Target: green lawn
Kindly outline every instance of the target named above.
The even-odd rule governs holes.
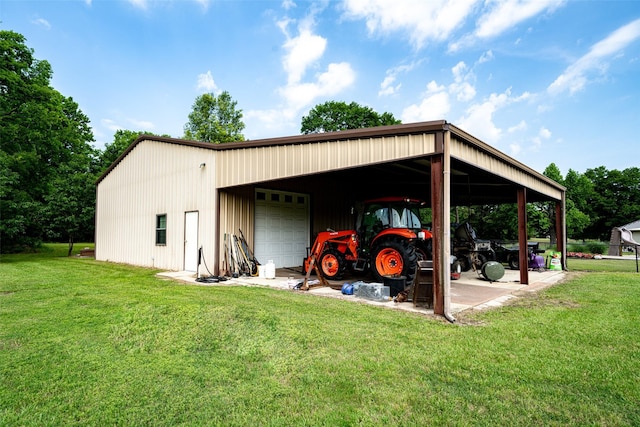
[[[592,259],[570,258],[567,261],[567,266],[569,270],[576,271],[603,272],[638,272],[638,266],[636,262],[635,256],[625,259]]]
[[[191,286],[155,278],[156,271],[65,256],[65,245],[37,254],[2,256],[0,264],[0,426],[87,425],[457,425],[640,425],[640,273],[571,273],[572,279],[502,308],[459,316],[459,322],[453,325],[438,319],[306,294],[253,287]]]

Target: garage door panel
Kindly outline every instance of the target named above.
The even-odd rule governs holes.
[[[300,266],[303,258],[306,254],[306,249],[309,245],[309,195],[271,190],[256,189],[255,240],[256,256],[261,263],[273,260],[277,268]]]

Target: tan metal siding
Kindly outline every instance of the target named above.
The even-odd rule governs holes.
[[[216,206],[213,191],[214,185],[215,151],[199,148],[182,146],[153,141],[142,141],[120,163],[116,168],[99,183],[97,190],[96,231],[96,259],[174,270],[182,270],[184,263],[184,214],[188,211],[199,211],[199,246],[203,246],[212,257],[215,249],[211,242],[214,232]],[[167,214],[167,246],[156,246],[155,241],[155,221],[158,214]],[[207,163],[203,168],[200,163]]]
[[[330,228],[336,230],[345,230],[353,228],[355,223],[355,218],[350,212],[352,207],[354,207],[354,195],[346,193],[342,191],[318,192],[312,200],[311,210],[313,219],[312,224],[311,236],[313,241],[318,232],[324,231]]]
[[[547,184],[531,174],[498,157],[491,155],[475,146],[459,139],[452,135],[450,142],[451,153],[451,157],[458,159],[490,172],[496,175],[557,200],[562,200],[562,191]]]
[[[245,237],[250,248],[254,248],[254,220],[255,204],[253,187],[244,187],[230,191],[220,191],[220,237],[219,246],[221,250],[219,256],[219,264],[224,270],[225,266],[223,262],[224,258],[224,238],[225,234],[231,234],[240,235],[239,230],[241,230]]]
[[[434,134],[413,135],[387,136],[372,138],[311,143],[309,144],[268,146],[220,151],[216,182],[220,188],[279,179],[287,177],[305,175],[403,159],[434,153]]]

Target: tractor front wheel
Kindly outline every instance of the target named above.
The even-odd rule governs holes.
[[[329,280],[338,280],[342,278],[346,267],[346,263],[343,254],[339,251],[335,249],[326,249],[321,255],[319,261],[319,266],[323,276]]]
[[[404,276],[406,279],[406,287],[413,283],[416,274],[418,257],[416,253],[415,247],[405,240],[397,239],[392,239],[381,243],[375,247],[372,253],[372,273],[376,281],[383,283],[383,276]]]

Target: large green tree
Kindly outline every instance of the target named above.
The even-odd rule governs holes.
[[[217,96],[212,93],[206,93],[197,97],[192,107],[192,110],[188,117],[188,121],[184,127],[184,138],[189,139],[214,143],[222,143],[240,141],[244,140],[242,130],[246,127],[242,120],[243,115],[241,109],[236,108],[237,103],[226,90]]]
[[[394,118],[392,114],[387,112],[380,114],[369,107],[360,105],[354,102],[348,104],[344,102],[334,101],[329,101],[318,105],[309,111],[309,114],[302,118],[301,133],[306,134],[338,131],[350,129],[354,129],[367,128],[386,125],[400,124],[402,122]]]
[[[636,220],[640,218],[640,168],[636,167],[627,168],[622,171],[616,170],[608,170],[603,166],[594,169],[590,169],[585,172],[585,176],[590,180],[593,186],[593,190],[588,200],[588,209],[587,213],[592,220],[585,231],[586,237],[609,240],[612,227],[620,226]]]
[[[565,177],[564,182],[566,189],[566,212],[567,232],[568,238],[581,239],[586,239],[588,236],[588,228],[591,221],[590,215],[593,214],[589,201],[593,198],[594,187],[592,181],[585,175],[580,173],[570,168]]]
[[[79,222],[82,215],[77,209],[63,215],[68,218],[62,221],[52,208],[54,197],[68,190],[71,182],[79,179],[94,183],[95,151],[90,143],[94,139],[87,119],[73,99],[62,95],[50,86],[52,70],[48,61],[35,59],[32,49],[28,48],[24,36],[11,31],[0,31],[0,185],[0,195],[2,199],[0,206],[0,231],[1,251],[6,252],[36,247],[44,238],[71,233],[83,226],[77,224],[69,226],[68,215],[74,216]],[[83,206],[93,207],[96,193],[92,192],[78,202]]]

